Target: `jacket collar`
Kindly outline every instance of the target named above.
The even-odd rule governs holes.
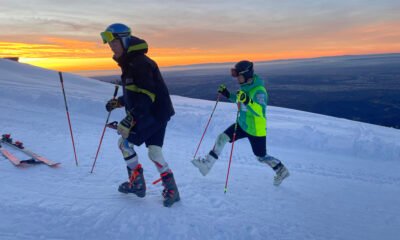
[[[258,76],[259,75],[254,74],[253,79],[251,83],[242,84],[240,87],[241,89],[245,91],[249,91],[253,88],[261,85],[262,87],[264,84],[263,80]]]
[[[142,55],[147,53],[148,51],[148,45],[146,41],[142,39],[132,36],[130,42],[129,46],[126,52],[119,58],[118,59],[114,59],[118,64],[120,67],[124,67],[129,61],[132,58],[137,55]]]

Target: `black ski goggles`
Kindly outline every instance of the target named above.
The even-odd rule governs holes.
[[[231,76],[234,77],[238,77],[239,75],[243,75],[245,73],[249,71],[249,69],[239,72],[234,68],[232,68],[231,71]]]
[[[231,71],[231,76],[234,77],[238,77],[239,76],[239,72],[234,68],[232,68]]]

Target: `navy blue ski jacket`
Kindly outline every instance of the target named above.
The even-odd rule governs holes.
[[[121,105],[125,107],[126,111],[130,113],[137,122],[144,121],[149,117],[153,117],[158,123],[167,123],[175,113],[170,97],[169,92],[158,67],[156,63],[146,55],[148,49],[148,45],[144,40],[134,37],[132,37],[131,43],[126,54],[116,61],[117,61],[122,70],[121,83],[123,90],[123,96],[119,97],[118,100]]]

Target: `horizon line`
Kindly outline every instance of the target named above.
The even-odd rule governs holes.
[[[396,55],[400,54],[400,52],[391,52],[389,53],[382,53],[350,54],[334,55],[314,57],[301,57],[289,58],[269,60],[253,61],[255,63],[270,63],[277,62],[292,61],[296,61],[316,59],[333,58],[348,57],[352,57],[361,56],[365,57],[369,56],[390,55]],[[168,70],[177,70],[175,68],[197,67],[199,68],[203,67],[220,66],[231,64],[235,64],[237,62],[211,62],[207,63],[187,64],[178,65],[163,66],[159,69]],[[110,69],[90,70],[68,71],[67,72],[78,74],[80,73],[99,72],[105,72],[120,71],[120,68]],[[112,76],[110,75],[90,75],[93,76]]]

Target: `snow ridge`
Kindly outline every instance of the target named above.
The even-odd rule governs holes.
[[[159,177],[155,168],[147,157],[147,151],[143,146],[136,148],[148,186],[148,192],[144,199],[118,193],[117,186],[127,179],[125,165],[117,146],[118,135],[113,131],[107,130],[94,173],[89,173],[106,116],[104,104],[112,95],[114,89],[112,85],[70,74],[64,74],[64,80],[80,166],[75,166],[60,83],[56,72],[0,59],[0,133],[13,133],[15,140],[22,140],[28,148],[62,164],[54,169],[39,165],[17,168],[4,158],[0,156],[0,239],[297,239],[397,239],[400,233],[399,201],[400,197],[400,131],[394,129],[304,112],[269,106],[268,111],[268,153],[284,161],[292,175],[278,189],[272,185],[273,171],[256,160],[247,141],[242,139],[235,146],[229,186],[227,194],[223,193],[229,153],[228,146],[209,174],[204,178],[193,166],[190,161],[215,102],[176,96],[172,98],[176,114],[169,123],[163,152],[177,180],[182,200],[171,208],[163,208],[161,196],[162,186],[150,184]],[[236,112],[235,104],[219,103],[199,154],[206,154],[213,145],[216,136],[234,121]],[[120,120],[123,116],[123,111],[113,111],[110,120]]]

